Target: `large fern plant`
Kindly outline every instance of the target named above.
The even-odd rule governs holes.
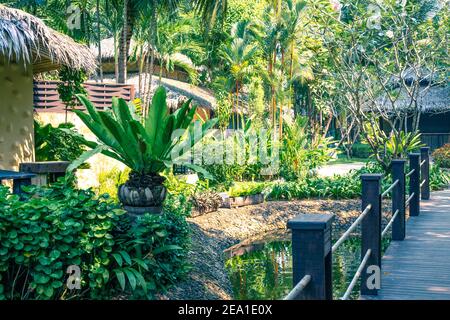
[[[97,138],[98,142],[84,141],[90,149],[73,162],[67,170],[72,171],[95,154],[101,153],[121,162],[131,169],[134,174],[143,175],[156,175],[172,165],[174,160],[171,153],[174,147],[194,131],[194,124],[193,119],[197,108],[191,105],[191,100],[186,101],[176,112],[170,114],[166,101],[166,90],[162,87],[158,87],[155,92],[148,115],[142,119],[133,112],[133,104],[128,105],[124,99],[113,97],[111,110],[98,111],[85,95],[76,95],[86,109],[88,113],[78,110],[73,110]],[[203,134],[215,125],[217,119],[212,119],[199,124]],[[200,167],[190,163],[182,163],[190,168],[209,177],[208,173]],[[172,133],[177,129],[177,138],[172,139]],[[186,145],[192,147],[196,141]]]

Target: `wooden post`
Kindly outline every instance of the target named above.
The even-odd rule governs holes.
[[[409,195],[412,195],[414,192],[414,195],[409,204],[409,216],[419,216],[420,212],[420,153],[409,153],[409,165],[410,169],[415,171],[410,175],[409,186]]]
[[[428,200],[430,197],[429,173],[430,162],[429,157],[429,152],[430,148],[428,147],[421,147],[420,152],[421,150],[421,162],[425,160],[424,164],[421,167],[421,179],[425,181],[421,188],[421,199],[424,200]]]
[[[37,175],[36,181],[33,182],[38,185],[46,185],[50,183],[56,182],[59,177],[64,177],[66,172],[67,167],[71,164],[67,161],[46,161],[44,162],[34,162],[20,163],[19,170],[23,172],[34,173]]]
[[[381,182],[382,174],[361,174],[362,186],[362,212],[370,204],[372,209],[362,221],[361,226],[362,239],[361,254],[361,261],[366,254],[367,250],[371,249],[371,253],[361,275],[361,295],[378,295],[378,289],[373,289],[368,287],[368,277],[372,274],[368,272],[368,267],[375,265],[381,269]]]
[[[391,173],[393,182],[397,180],[399,181],[396,187],[392,191],[392,211],[393,215],[398,209],[400,211],[394,220],[392,226],[392,240],[400,241],[405,239],[405,227],[406,223],[405,204],[405,167],[406,159],[397,159],[392,161],[392,169]]]
[[[306,275],[312,276],[310,282],[296,299],[315,300],[332,300],[332,263],[331,240],[331,224],[334,218],[334,214],[301,214],[296,217],[288,221],[287,225],[292,231],[293,280],[293,287]]]

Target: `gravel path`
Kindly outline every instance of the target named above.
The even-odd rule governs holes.
[[[285,230],[287,221],[298,214],[313,213],[336,213],[334,227],[339,234],[348,227],[360,213],[360,200],[323,200],[313,199],[311,200],[277,201],[271,201],[256,205],[232,209],[223,209],[197,217],[188,219],[193,231],[192,242],[192,247],[189,253],[189,260],[192,265],[192,269],[186,280],[174,287],[159,298],[164,299],[232,299],[232,292],[227,273],[224,267],[225,257],[224,250],[249,238],[256,237],[262,234],[279,230]],[[389,212],[388,207],[384,211]]]

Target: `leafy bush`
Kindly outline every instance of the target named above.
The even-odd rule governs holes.
[[[268,186],[266,191],[270,200],[284,200],[308,198],[318,197],[323,198],[330,198],[341,199],[358,198],[361,194],[361,174],[368,173],[379,173],[383,172],[381,165],[374,162],[368,162],[364,167],[358,170],[353,170],[345,175],[336,175],[332,177],[317,177],[309,178],[297,181],[278,182]],[[431,190],[438,190],[447,187],[450,182],[450,173],[444,171],[437,166],[432,166],[430,172],[430,186]],[[392,183],[392,177],[389,175],[385,175],[382,180],[382,190],[386,190]]]
[[[434,191],[435,190],[440,190],[449,186],[450,184],[450,172],[443,170],[437,165],[433,165],[430,169],[430,189]]]
[[[369,145],[367,144],[359,143],[355,143],[352,147],[352,155],[353,157],[362,158],[369,158],[369,157],[371,154],[371,149]]]
[[[264,192],[263,191],[267,187],[268,183],[260,182],[253,182],[247,181],[245,182],[235,182],[230,188],[228,192],[229,196],[233,197],[244,196],[252,195],[260,193]]]
[[[98,175],[99,186],[95,188],[96,195],[108,194],[111,198],[113,200],[117,203],[118,201],[118,189],[119,185],[125,183],[128,179],[130,171],[128,168],[121,170],[117,168],[113,168],[113,169],[105,171],[101,171]]]
[[[361,183],[355,177],[354,173],[348,175],[323,178],[309,178],[297,181],[277,182],[271,186],[268,192],[268,198],[271,200],[286,200],[318,197],[323,198],[331,198],[340,199],[355,198],[359,196],[361,191]]]
[[[311,139],[307,133],[308,121],[307,117],[298,116],[296,120],[292,123],[286,123],[284,128],[285,132],[282,139],[280,176],[287,180],[303,179],[311,175],[312,170],[316,168],[330,160],[333,149],[328,146],[331,144],[331,139],[320,136],[315,137],[315,139]]]
[[[188,241],[188,226],[185,220],[186,212],[180,210],[178,204],[170,200],[163,214],[159,215],[146,214],[133,223],[127,215],[105,195],[97,198],[91,190],[77,190],[69,187],[70,181],[60,181],[49,187],[29,187],[25,201],[20,201],[18,196],[10,194],[7,188],[0,186],[0,299],[108,299],[120,296],[143,298],[151,298],[155,292],[163,290],[177,279],[182,276],[187,269],[185,258]],[[66,287],[67,267],[74,265],[79,266],[81,271],[81,290],[70,290]]]
[[[269,131],[265,137],[262,135],[258,137],[257,141],[253,140],[258,133],[254,127],[252,120],[250,119],[245,122],[244,129],[227,136],[225,132],[220,132],[219,135],[203,140],[202,146],[208,155],[208,150],[215,150],[210,153],[212,154],[218,150],[223,153],[218,157],[213,159],[207,160],[204,168],[213,175],[214,179],[211,183],[222,191],[228,190],[234,181],[253,180],[258,180],[263,178],[261,172],[263,168],[269,165],[263,165],[260,152],[256,155],[251,153],[250,150],[259,150],[260,144],[264,144],[267,148],[267,157],[271,159],[272,153],[272,138]],[[231,155],[236,160],[242,160],[231,163],[227,159]],[[268,139],[265,142],[261,141],[262,138]],[[246,158],[250,154],[252,158]]]
[[[433,157],[436,164],[443,168],[450,168],[450,143],[449,143],[435,150],[432,154]]]
[[[77,159],[85,150],[82,143],[83,143],[84,139],[76,130],[74,125],[70,123],[65,123],[61,124],[57,127],[53,127],[51,124],[43,125],[39,122],[35,120],[34,124],[35,134],[35,145],[36,161],[72,161]]]

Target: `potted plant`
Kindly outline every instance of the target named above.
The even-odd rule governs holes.
[[[134,105],[120,98],[113,98],[111,110],[98,111],[84,94],[76,96],[86,109],[87,113],[77,110],[73,110],[97,138],[99,142],[85,141],[86,146],[90,148],[67,169],[71,171],[95,154],[101,153],[123,163],[131,169],[128,181],[119,186],[118,196],[125,209],[131,214],[141,214],[146,212],[159,213],[166,195],[166,189],[163,184],[165,178],[159,174],[167,168],[171,167],[176,159],[172,159],[172,149],[192,132],[195,124],[193,120],[196,108],[190,104],[191,100],[186,101],[178,110],[170,114],[166,102],[166,90],[162,87],[158,87],[153,97],[148,115],[141,118],[134,111]],[[200,127],[203,133],[215,125],[216,118],[202,123]],[[186,166],[209,177],[208,173],[200,167],[186,162]],[[176,129],[178,138],[172,139],[172,135]],[[187,147],[192,147],[196,141],[192,141]]]

